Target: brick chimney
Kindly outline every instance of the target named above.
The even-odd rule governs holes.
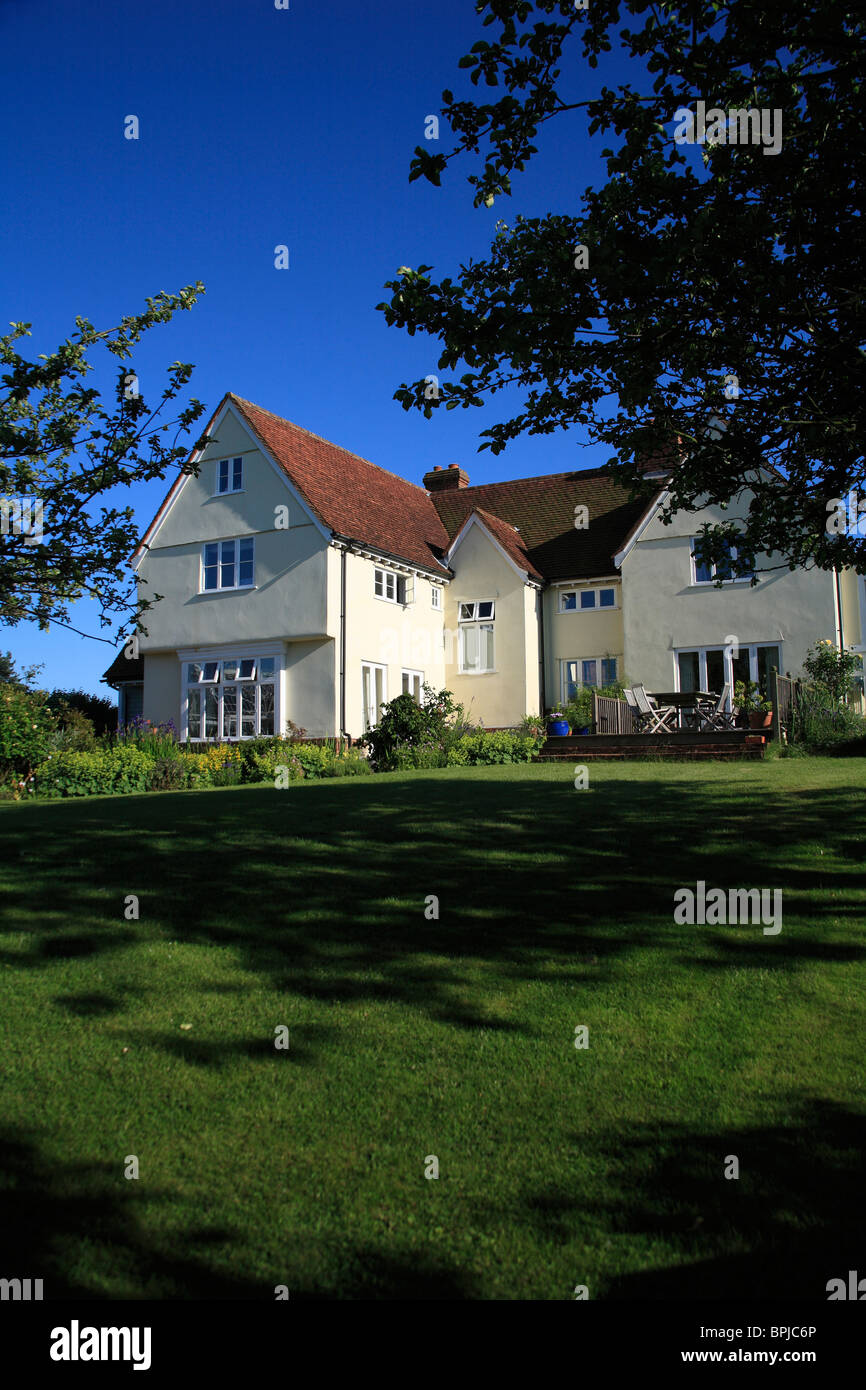
[[[452,463],[445,469],[438,465],[431,471],[425,474],[423,478],[423,486],[429,492],[439,492],[469,487],[469,476],[458,464]]]

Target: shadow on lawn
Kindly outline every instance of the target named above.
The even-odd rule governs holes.
[[[271,988],[321,1001],[398,1001],[458,1028],[529,1031],[514,1020],[478,1006],[478,999],[550,970],[557,981],[598,982],[612,958],[663,938],[675,956],[712,971],[730,966],[791,970],[804,961],[852,962],[865,956],[863,945],[838,939],[843,926],[862,922],[863,871],[859,788],[744,793],[735,781],[675,780],[662,771],[646,781],[604,781],[587,793],[575,793],[568,767],[560,781],[415,778],[326,782],[276,791],[270,787],[29,806],[3,822],[10,868],[2,909],[6,930],[19,931],[24,948],[0,950],[0,961],[20,969],[109,955],[139,940],[227,946]],[[673,925],[673,892],[700,879],[720,887],[783,887],[785,924],[779,937],[764,937],[758,924],[726,928]],[[826,844],[829,823],[834,835],[826,857],[795,863],[798,845]],[[123,921],[123,903],[130,892],[140,896],[140,921]],[[439,921],[424,917],[429,894],[439,898]]]
[[[862,1153],[866,1138],[866,1119],[842,1106],[816,1102],[802,1106],[785,1128],[746,1127],[721,1133],[700,1133],[672,1123],[592,1136],[575,1132],[572,1142],[610,1174],[604,1201],[559,1184],[500,1209],[494,1172],[484,1186],[490,1198],[457,1200],[452,1217],[464,1232],[476,1231],[500,1273],[516,1235],[527,1229],[534,1237],[540,1268],[521,1269],[529,1292],[517,1286],[513,1297],[569,1298],[574,1283],[587,1283],[592,1299],[826,1299],[826,1281],[861,1267],[866,1227],[862,1199]],[[46,1298],[104,1298],[106,1284],[124,1298],[273,1300],[275,1283],[288,1282],[292,1299],[472,1299],[492,1297],[490,1285],[474,1270],[461,1270],[430,1244],[405,1247],[398,1227],[380,1242],[354,1241],[325,1226],[321,1239],[287,1233],[286,1266],[267,1276],[246,1270],[241,1256],[231,1277],[220,1271],[211,1248],[229,1246],[241,1236],[228,1222],[149,1236],[139,1213],[143,1199],[169,1206],[175,1197],[125,1180],[106,1164],[57,1165],[40,1152],[41,1135],[5,1129],[0,1134],[0,1217],[5,1277],[44,1278]],[[669,1252],[666,1262],[613,1278],[608,1271],[630,1260],[639,1246]],[[553,1285],[547,1275],[551,1251],[566,1246],[579,1253],[554,1262]],[[723,1166],[731,1153],[739,1157],[741,1178],[726,1181]],[[503,1232],[501,1252],[490,1248],[489,1231]]]
[[[228,1277],[209,1260],[209,1250],[233,1242],[239,1235],[230,1225],[188,1227],[157,1240],[148,1236],[139,1212],[143,1202],[170,1205],[173,1196],[123,1177],[118,1163],[59,1164],[42,1153],[40,1133],[7,1127],[0,1128],[0,1224],[4,1278],[43,1279],[45,1301],[72,1299],[275,1300],[274,1288],[288,1278],[291,1299],[442,1299],[471,1297],[472,1281],[434,1255],[382,1251],[371,1246],[334,1245],[330,1283],[321,1289],[290,1278],[296,1242],[287,1240],[287,1268],[275,1269],[269,1279],[239,1270]]]
[[[606,1173],[603,1200],[559,1183],[524,1194],[515,1225],[528,1225],[542,1248],[569,1249],[560,1289],[548,1297],[570,1300],[574,1284],[587,1284],[590,1298],[608,1300],[826,1299],[826,1282],[863,1266],[866,1220],[862,1195],[862,1155],[866,1137],[866,1116],[842,1105],[816,1101],[794,1107],[786,1127],[752,1126],[703,1133],[674,1122],[570,1135],[571,1146],[588,1161],[589,1171]],[[501,1227],[503,1215],[494,1197],[463,1224],[487,1229]],[[633,1263],[648,1251],[643,1270],[616,1275],[616,1268]],[[740,1178],[724,1178],[728,1156],[739,1158]]]
[[[147,1238],[137,1214],[145,1198],[149,1203],[168,1200],[165,1196],[124,1177],[119,1163],[59,1164],[42,1153],[40,1133],[5,1127],[0,1131],[0,1230],[2,1234],[4,1277],[43,1278],[45,1299],[105,1297],[98,1286],[100,1275],[115,1288],[126,1290],[120,1297],[182,1297],[215,1298],[262,1297],[262,1288],[242,1278],[228,1279],[207,1266],[207,1247],[231,1238],[231,1230],[208,1228],[183,1230],[177,1252],[169,1253]]]
[[[615,1239],[639,1236],[671,1245],[682,1263],[621,1276],[612,1282],[605,1296],[612,1299],[826,1299],[826,1282],[863,1265],[866,1230],[863,1199],[862,1155],[866,1144],[866,1116],[843,1106],[817,1100],[797,1110],[796,1123],[782,1128],[748,1127],[714,1135],[693,1134],[674,1124],[631,1132],[612,1139],[610,1159],[618,1199],[598,1213]],[[739,1158],[740,1179],[724,1178],[725,1161],[730,1154]]]

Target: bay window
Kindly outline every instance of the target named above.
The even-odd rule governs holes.
[[[193,741],[226,741],[276,734],[276,700],[277,664],[275,656],[264,656],[184,662],[186,738]]]

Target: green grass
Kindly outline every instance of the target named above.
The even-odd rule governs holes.
[[[393,774],[358,780],[2,806],[0,1204],[5,1276],[44,1277],[46,1297],[270,1297],[284,1283],[293,1297],[567,1299],[584,1283],[592,1298],[825,1297],[825,1282],[863,1264],[864,1034],[864,762],[796,759],[754,764],[590,766],[590,790],[576,792],[568,763]],[[782,887],[785,925],[777,938],[757,926],[675,926],[672,893],[703,878],[710,886]],[[140,896],[140,920],[124,920],[126,895]],[[425,897],[439,896],[440,920],[425,920]],[[722,1176],[728,1154],[739,1156],[740,1180]],[[273,1047],[277,1025],[290,1027],[288,1052]],[[574,1049],[577,1024],[589,1025],[590,1048]],[[138,1156],[140,1179],[124,1179],[124,1158]],[[429,1154],[439,1157],[439,1180],[424,1179]]]

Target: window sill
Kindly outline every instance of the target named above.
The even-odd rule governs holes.
[[[221,595],[253,592],[260,586],[254,585],[245,585],[243,586],[224,587],[216,589],[201,590],[198,594],[193,596],[201,598],[208,597],[217,597]]]
[[[714,580],[701,581],[692,579],[690,587],[700,589],[714,589],[744,585],[751,587],[751,576],[739,578],[729,579],[723,580],[720,585]]]

